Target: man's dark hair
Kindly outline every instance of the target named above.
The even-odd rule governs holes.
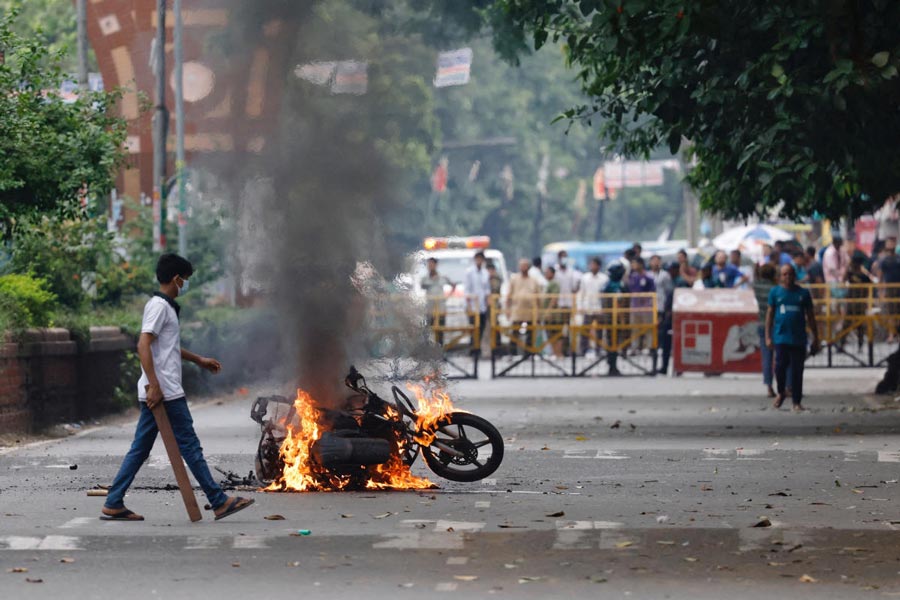
[[[806,251],[807,255],[811,258],[815,258],[815,257],[817,253],[817,249],[813,246],[807,246]]]
[[[634,249],[635,251],[639,250],[642,250],[642,246],[639,242],[635,242],[634,244],[633,242],[632,249]]]
[[[486,263],[486,268],[489,269],[496,269],[496,265],[494,261],[492,260],[487,260]]]
[[[773,245],[774,250],[775,249],[782,249],[784,246],[784,242],[780,240],[776,240]]]
[[[532,258],[532,265],[536,267],[541,268],[542,266],[542,258],[539,256]]]
[[[599,267],[603,266],[602,265],[602,261],[600,257],[596,256],[595,256],[590,259],[590,263],[594,263]]]
[[[624,256],[629,262],[634,259],[637,253],[636,252],[633,248],[629,248],[631,249],[627,249],[624,253]]]
[[[177,275],[183,278],[189,278],[193,273],[193,268],[191,263],[186,259],[174,253],[162,254],[158,260],[156,268],[156,276],[159,283],[164,284],[170,283]]]
[[[435,264],[437,264],[438,263],[438,259],[434,257],[429,257],[427,260],[427,262],[432,262]]]
[[[638,257],[636,256],[632,258],[632,262],[638,264],[642,267],[644,267],[646,263],[642,257]]]
[[[546,269],[552,274],[554,274],[556,273],[556,269],[552,266],[548,266]]]
[[[483,251],[479,251],[473,256],[476,258],[486,259],[485,258],[485,254]]]

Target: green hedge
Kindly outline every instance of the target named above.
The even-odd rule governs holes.
[[[57,296],[49,290],[47,282],[41,278],[19,274],[0,275],[0,331],[18,331],[31,327],[46,327],[52,325],[54,314],[58,307]]]

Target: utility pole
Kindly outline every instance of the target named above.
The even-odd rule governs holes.
[[[88,86],[88,48],[87,25],[87,0],[77,0],[77,47],[78,69],[78,82],[79,86],[82,90],[86,90]]]
[[[176,185],[178,192],[178,251],[181,256],[187,256],[187,206],[185,168],[185,155],[184,138],[185,134],[183,88],[183,52],[182,29],[182,0],[174,0],[173,10],[175,14],[174,35],[174,62],[176,125]]]
[[[163,251],[166,247],[165,227],[166,223],[166,201],[165,197],[166,183],[166,142],[168,126],[168,111],[166,106],[165,85],[165,76],[166,0],[157,0],[157,28],[154,46],[155,54],[153,59],[155,67],[156,81],[156,106],[153,120],[154,132],[153,198],[154,240],[153,246],[155,251]]]

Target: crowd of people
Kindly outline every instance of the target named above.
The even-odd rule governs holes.
[[[798,347],[809,350],[803,327],[814,331],[814,342],[818,343],[817,327],[811,327],[813,296],[822,293],[819,285],[812,293],[802,288],[807,284],[865,284],[878,282],[900,284],[900,257],[897,253],[897,238],[891,236],[876,244],[876,251],[869,256],[852,240],[834,236],[831,243],[822,249],[777,241],[763,247],[758,261],[746,260],[740,250],[716,251],[706,260],[690,257],[686,250],[679,250],[674,261],[665,262],[658,254],[645,258],[638,242],[604,268],[601,257],[591,257],[584,274],[573,266],[565,249],[558,252],[556,264],[544,266],[540,257],[519,260],[517,271],[510,279],[508,291],[496,308],[507,317],[513,338],[512,353],[535,348],[535,326],[539,324],[548,341],[545,351],[555,360],[567,356],[572,348],[589,360],[598,357],[601,332],[612,335],[609,325],[614,319],[640,333],[631,339],[626,352],[661,352],[659,374],[668,373],[672,346],[672,304],[676,288],[711,289],[753,289],[759,306],[759,332],[763,357],[763,379],[768,393],[779,406],[785,397],[793,395],[794,405],[799,406],[802,393],[802,367]],[[478,251],[464,281],[469,314],[477,314],[482,337],[489,319],[490,298],[499,298],[502,282],[494,266]],[[430,259],[422,286],[428,294],[442,295],[447,282],[438,273],[436,259]],[[850,285],[833,285],[828,288],[832,298],[843,298],[870,292]],[[567,329],[570,323],[583,325],[578,342],[571,347]],[[617,352],[606,352],[610,375],[619,375]],[[889,307],[900,306],[900,288],[887,287],[879,293],[898,301]],[[866,308],[862,303],[848,303],[841,309],[849,315]],[[652,329],[640,326],[658,322],[658,345],[652,344]],[[607,347],[617,346],[614,340],[607,340]],[[798,327],[797,314],[802,316],[803,325]],[[547,331],[560,331],[561,335],[548,335]],[[861,346],[863,332],[856,334]],[[614,306],[625,310],[611,311]]]

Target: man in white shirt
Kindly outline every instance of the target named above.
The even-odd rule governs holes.
[[[488,298],[490,294],[490,279],[485,264],[486,259],[484,253],[480,251],[474,255],[474,265],[467,270],[465,276],[465,292],[467,299],[467,309],[470,315],[470,324],[474,325],[475,317],[473,313],[478,313],[480,317],[479,324],[479,339],[483,341],[485,327],[489,317],[488,312]],[[473,354],[480,357],[480,348],[473,348]]]
[[[556,266],[556,273],[555,277],[560,287],[558,306],[561,308],[569,308],[573,307],[574,294],[578,291],[580,281],[581,273],[570,264],[568,254],[564,249],[558,252],[558,262]]]
[[[593,327],[601,321],[602,308],[600,295],[609,281],[609,277],[601,271],[601,259],[597,257],[592,257],[589,263],[589,271],[581,277],[577,298],[578,311],[582,314],[584,327]],[[582,336],[580,340],[581,354],[588,356],[594,352],[592,341],[588,336]],[[594,329],[594,337],[599,338],[599,334]]]
[[[182,385],[182,360],[188,360],[213,373],[220,372],[221,365],[216,359],[203,357],[181,348],[179,319],[180,307],[174,299],[187,292],[193,269],[190,262],[176,254],[163,254],[157,262],[156,275],[161,287],[146,304],[137,349],[142,369],[137,391],[141,409],[134,439],[110,488],[101,515],[101,520],[144,521],[143,517],[126,508],[123,500],[138,471],[149,455],[158,434],[157,424],[152,411],[160,402],[167,415],[182,456],[207,497],[218,521],[253,504],[254,500],[227,496],[211,475],[196,434]]]

